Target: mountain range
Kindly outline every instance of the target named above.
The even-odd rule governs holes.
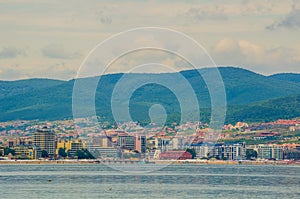
[[[223,80],[226,92],[227,106],[227,111],[226,122],[246,121],[253,122],[276,120],[280,118],[287,119],[298,117],[300,116],[300,74],[290,73],[275,74],[270,76],[261,75],[251,71],[235,67],[219,67],[218,69]],[[74,79],[67,81],[47,79],[26,79],[28,80],[8,81],[0,81],[0,121],[6,121],[22,119],[31,120],[35,119],[42,120],[48,120],[69,119],[73,117],[72,112],[72,94],[75,81]],[[134,91],[130,99],[130,112],[133,119],[137,121],[149,122],[149,108],[155,104],[161,104],[168,115],[168,122],[180,120],[180,104],[175,94],[165,87],[154,83],[150,83],[140,87]],[[109,121],[113,121],[111,106],[111,101],[113,90],[124,75],[123,73],[103,75],[98,83],[95,96],[96,114]],[[210,109],[211,101],[209,91],[205,82],[200,74],[208,74],[213,72],[211,68],[199,69],[200,73],[196,70],[181,71],[180,75],[184,77],[191,86],[198,100],[201,110],[201,120],[208,121],[210,117]],[[125,75],[130,82],[123,81],[124,86],[131,86],[130,81],[144,79],[157,79],[170,85],[175,85],[177,90],[183,92],[187,88],[176,80],[178,73],[145,74],[135,73],[130,73]],[[87,82],[92,81],[99,77],[80,78],[80,81]],[[191,112],[193,108],[193,104],[191,104]],[[82,105],[83,111],[86,107]],[[84,117],[90,115],[81,115]]]

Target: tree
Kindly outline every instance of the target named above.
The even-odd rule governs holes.
[[[196,157],[196,153],[195,149],[188,149],[190,148],[186,149],[186,152],[188,152],[192,155],[192,159],[194,159]]]
[[[66,153],[64,148],[59,148],[58,153],[58,155],[64,158],[67,156],[67,153]]]
[[[247,160],[256,159],[257,157],[257,152],[255,150],[251,149],[247,149],[246,152],[246,158]]]
[[[77,158],[80,159],[85,159],[85,155],[83,151],[81,150],[77,150],[75,156],[79,157]]]
[[[77,150],[75,155],[79,158],[77,159],[95,159],[95,158],[87,149],[83,149],[81,150]]]
[[[87,159],[95,159],[95,157],[86,149],[83,150],[86,155]]]
[[[15,155],[15,150],[11,149],[7,147],[4,149],[4,155],[7,155],[11,153],[14,157]]]
[[[46,150],[42,150],[41,152],[41,156],[42,158],[46,158],[49,157],[48,152]]]

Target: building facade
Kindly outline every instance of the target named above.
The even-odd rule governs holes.
[[[59,149],[62,148],[67,152],[68,156],[71,157],[75,156],[77,151],[80,150],[84,149],[85,148],[85,144],[80,140],[71,140],[67,141],[63,140],[58,142],[57,141],[56,154],[58,154]]]
[[[33,140],[34,147],[38,148],[36,149],[42,151],[44,150],[47,151],[48,155],[50,156],[54,156],[56,151],[55,138],[55,132],[50,129],[46,127],[41,128],[43,129],[39,129],[34,133]]]
[[[237,144],[223,145],[222,148],[222,153],[221,157],[222,159],[231,160],[242,160],[246,159],[246,147],[245,143],[235,143]]]
[[[195,150],[197,159],[198,158],[213,158],[231,160],[241,160],[246,159],[246,147],[245,143],[221,144],[223,143],[214,144],[210,144],[206,143],[208,144],[194,144],[187,148],[192,148]]]
[[[160,159],[165,160],[181,160],[192,159],[192,154],[188,152],[184,151],[167,151],[160,154]]]
[[[125,134],[123,135],[119,135],[118,138],[118,147],[123,148],[121,149],[134,150],[135,148],[135,137],[130,135],[125,135]]]
[[[114,147],[103,147],[98,145],[90,144],[92,143],[87,143],[86,146],[87,150],[92,153],[93,156],[97,158],[118,158],[119,156],[118,150]]]
[[[146,153],[146,136],[142,135],[136,135],[135,138],[135,150],[136,150],[140,153]]]
[[[258,158],[263,159],[271,159],[282,160],[284,155],[282,147],[277,145],[258,145],[256,146],[255,146],[254,150],[257,151]]]

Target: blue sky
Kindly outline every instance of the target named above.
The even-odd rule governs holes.
[[[266,75],[281,72],[299,72],[300,54],[300,1],[261,0],[225,1],[218,0],[206,1],[156,1],[148,0],[140,1],[130,0],[118,1],[74,0],[70,1],[16,0],[0,0],[0,79],[9,80],[42,77],[60,79],[71,79],[75,77],[80,66],[87,55],[95,46],[112,35],[132,28],[152,26],[172,29],[183,33],[193,38],[205,48],[217,65],[229,65],[243,67]],[[178,58],[163,53],[143,52],[130,55],[114,63],[114,68],[108,72],[127,72],[130,65],[153,62],[158,60],[165,65],[171,65],[179,62]],[[119,45],[130,45],[130,42],[124,42]],[[182,65],[178,69],[186,69]],[[155,42],[148,38],[150,42]],[[96,67],[104,67],[100,65]]]

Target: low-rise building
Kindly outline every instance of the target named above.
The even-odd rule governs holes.
[[[58,154],[59,149],[62,148],[66,151],[69,157],[71,157],[75,156],[77,151],[82,149],[85,148],[85,144],[80,140],[69,140],[67,141],[63,140],[58,142],[57,143],[56,154]]]
[[[11,149],[15,151],[15,158],[18,159],[36,159],[37,157],[37,152],[33,147],[17,146],[12,148]]]
[[[87,145],[88,152],[89,150],[95,158],[118,158],[119,156],[119,151],[114,147],[101,147],[93,145]]]
[[[165,151],[167,152],[160,153],[160,159],[169,160],[181,160],[192,159],[192,154],[186,151]]]

